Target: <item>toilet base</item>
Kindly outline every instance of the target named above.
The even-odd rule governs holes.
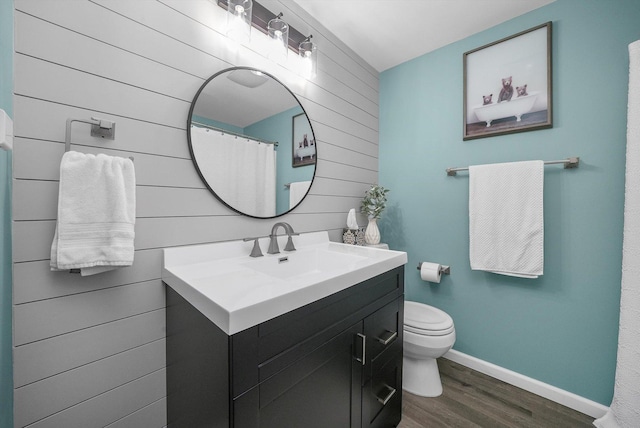
[[[403,359],[403,389],[412,394],[425,397],[436,397],[441,395],[443,390],[436,358],[416,359],[405,356]]]

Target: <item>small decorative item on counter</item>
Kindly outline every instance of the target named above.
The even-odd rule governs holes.
[[[343,228],[343,243],[352,245],[356,245],[363,246],[366,244],[365,239],[365,227],[358,227],[357,229]]]
[[[361,212],[367,214],[369,222],[365,234],[365,240],[366,244],[373,245],[380,243],[380,234],[377,224],[377,220],[380,216],[386,207],[387,196],[385,195],[390,191],[379,185],[373,185],[370,189],[365,192],[365,196],[362,201],[361,208]]]
[[[348,214],[347,221],[347,228],[343,229],[343,242],[347,244],[356,245],[365,245],[365,241],[364,236],[365,233],[364,228],[359,227],[357,223],[356,216],[356,212],[355,208],[351,208]]]
[[[356,231],[356,245],[362,246],[366,245],[365,236],[365,228],[363,227],[359,227]]]
[[[346,228],[342,230],[344,231],[343,235],[343,243],[352,245],[356,244],[356,230],[353,230]]]
[[[381,238],[378,226],[377,225],[377,218],[370,218],[365,233],[365,243],[369,245],[376,245],[380,243]]]
[[[353,208],[349,211],[347,219],[347,228],[354,230],[358,229],[359,227],[357,223],[356,216],[355,208]]]

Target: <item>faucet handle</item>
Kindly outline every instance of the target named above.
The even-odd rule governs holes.
[[[259,243],[259,237],[254,237],[256,238],[244,238],[243,241],[246,242],[253,240],[254,240],[254,244],[250,254],[250,257],[259,257],[263,256]]]
[[[300,234],[298,233],[293,233],[289,235],[288,234],[288,239],[286,245],[284,249],[284,251],[295,251],[296,249],[294,245],[292,240],[292,236],[296,236]]]
[[[270,237],[269,247],[267,253],[270,254],[277,254],[280,252],[279,247],[277,240],[277,235],[272,234],[272,235],[268,236]]]

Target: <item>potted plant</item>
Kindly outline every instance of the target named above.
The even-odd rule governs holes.
[[[380,235],[376,220],[379,218],[386,207],[388,189],[378,185],[374,185],[366,191],[361,206],[361,212],[367,215],[369,221],[365,233],[365,242],[370,245],[374,245],[380,243]]]

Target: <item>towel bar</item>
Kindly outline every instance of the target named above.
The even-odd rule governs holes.
[[[564,169],[579,168],[580,157],[571,157],[566,159],[560,160],[544,161],[544,165],[559,164],[564,164]],[[453,167],[451,168],[447,168],[446,172],[448,176],[456,176],[458,171],[465,171],[469,169],[469,167]]]
[[[70,151],[71,145],[71,130],[73,122],[79,122],[91,125],[91,136],[104,138],[114,140],[115,138],[115,127],[116,123],[111,121],[95,117],[91,117],[91,120],[76,119],[68,118],[66,122],[65,148],[65,152]],[[134,161],[133,156],[128,158]]]

